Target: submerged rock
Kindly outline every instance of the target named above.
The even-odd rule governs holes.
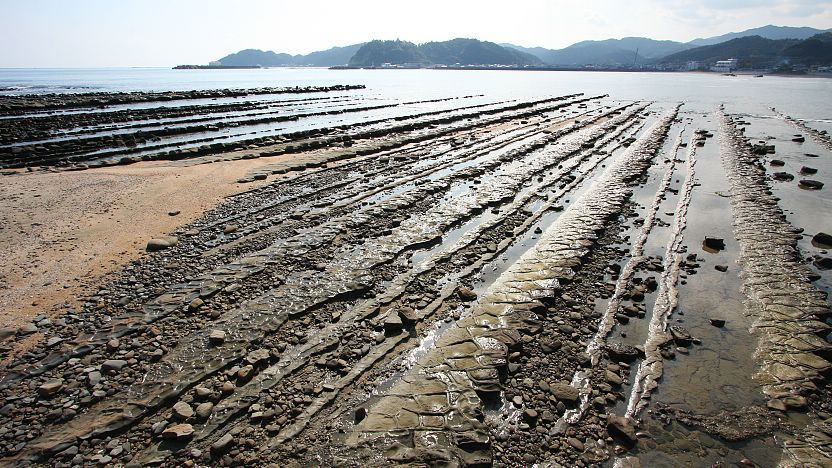
[[[715,327],[720,328],[724,327],[726,321],[725,319],[717,318],[710,318],[709,320],[711,325]]]
[[[675,343],[681,346],[687,346],[692,343],[693,339],[689,332],[684,328],[676,325],[672,325],[668,328]]]
[[[813,190],[819,190],[823,188],[824,183],[819,181],[808,179],[803,179],[799,181],[799,185],[801,188]]]
[[[823,232],[819,232],[813,236],[812,241],[813,245],[820,248],[825,249],[832,249],[832,235]]]
[[[636,347],[620,342],[611,342],[606,345],[605,349],[612,360],[618,361],[631,362],[635,360],[639,357],[640,353]]]
[[[800,171],[803,174],[816,174],[817,172],[817,170],[818,169],[807,166],[803,166]]]
[[[791,174],[786,172],[777,172],[772,175],[773,179],[780,181],[791,181],[794,179],[794,175]]]
[[[627,446],[634,446],[638,441],[635,429],[630,419],[628,418],[612,414],[607,416],[607,430],[610,434],[612,436],[618,439]]]
[[[719,251],[725,249],[724,239],[714,237],[706,236],[703,242],[704,246],[710,249]]]

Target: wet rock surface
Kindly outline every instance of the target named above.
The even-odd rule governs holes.
[[[301,154],[295,162],[275,163],[272,171],[296,173],[232,197],[176,233],[164,247],[147,244],[149,254],[92,291],[81,309],[37,319],[26,329],[8,331],[3,346],[15,346],[32,335],[40,342],[5,365],[0,378],[0,452],[6,465],[318,466],[416,464],[422,465],[575,466],[651,466],[651,456],[697,454],[726,463],[754,462],[736,443],[763,445],[759,451],[798,463],[824,460],[829,448],[826,324],[826,298],[808,279],[812,262],[822,262],[823,252],[807,262],[795,247],[798,234],[783,216],[769,185],[798,187],[795,181],[774,184],[763,163],[773,145],[752,146],[727,120],[715,130],[702,116],[673,105],[616,102],[602,97],[570,95],[504,103],[444,101],[449,108],[383,117],[377,122],[246,144],[259,145],[228,157],[243,159],[271,154]],[[709,333],[758,345],[758,355],[740,378],[757,382],[759,394],[739,395],[748,405],[709,413],[660,403],[664,389],[685,390],[672,366],[701,373],[696,363],[706,355],[733,358]],[[715,158],[700,171],[696,159],[721,155],[731,190],[713,197],[732,205],[735,225],[687,236],[689,205],[714,195],[696,190]],[[679,303],[680,285],[703,276],[728,289],[739,274],[755,324],[750,335],[729,306],[702,310]],[[244,103],[216,102],[225,112],[266,111],[273,105],[318,112],[371,107],[345,88],[274,103],[267,89]],[[83,121],[83,102],[45,100],[4,108],[10,116],[38,112],[35,107],[62,105],[80,112],[47,119],[31,135]],[[166,113],[152,106],[134,111],[144,118],[196,119],[205,112],[198,103]],[[167,157],[190,164],[229,154],[224,146]],[[121,109],[96,122],[140,123]],[[665,431],[677,424],[698,437],[671,437]],[[747,387],[714,387],[714,394],[739,394]],[[823,231],[804,241],[827,249]],[[789,159],[787,141],[777,143],[778,158]],[[724,259],[738,250],[740,262]],[[212,123],[182,122],[183,128]],[[408,103],[384,103],[392,110]]]

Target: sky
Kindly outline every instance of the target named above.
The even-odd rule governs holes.
[[[687,42],[698,37],[708,37],[770,24],[785,26],[808,26],[824,29],[832,28],[832,0],[593,0],[574,1],[546,0],[422,0],[406,2],[391,0],[291,0],[0,0],[0,10],[4,18],[0,34],[0,67],[146,67],[185,64],[204,64],[245,48],[252,48],[298,54],[377,39],[401,39],[418,43],[460,37],[558,49],[579,41],[638,36]]]

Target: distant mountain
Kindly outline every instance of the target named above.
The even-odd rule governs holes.
[[[361,43],[342,47],[335,47],[322,51],[318,51],[303,55],[292,55],[284,53],[276,53],[272,51],[264,51],[256,49],[248,49],[228,55],[213,63],[222,66],[260,66],[267,67],[290,66],[314,66],[327,67],[347,64],[356,51],[365,44]]]
[[[588,65],[605,66],[630,66],[634,64],[642,64],[649,59],[657,58],[688,49],[694,46],[678,42],[664,40],[662,41],[639,37],[628,37],[620,39],[612,39],[597,41],[581,41],[563,49],[527,48],[510,44],[502,45],[535,55],[545,63],[554,66],[584,66]]]
[[[671,55],[657,60],[658,63],[671,66],[683,65],[689,61],[698,61],[704,64],[710,64],[717,61],[732,58],[738,59],[738,68],[760,68],[775,67],[786,61],[808,65],[823,65],[832,63],[832,33],[823,33],[806,40],[790,39],[771,40],[758,36],[741,37],[717,44],[699,47]]]
[[[778,40],[785,39],[807,39],[817,34],[829,31],[822,30],[809,27],[796,27],[767,25],[762,27],[755,28],[739,32],[734,32],[718,36],[706,38],[698,38],[687,43],[696,46],[712,45],[725,42],[737,38],[751,36],[759,36],[766,39]]]
[[[589,66],[619,68],[647,65],[681,66],[690,61],[698,61],[705,65],[728,58],[738,58],[741,69],[774,66],[790,61],[806,65],[829,65],[832,61],[828,56],[832,29],[825,31],[809,27],[768,26],[713,37],[696,39],[687,43],[638,37],[615,39],[582,41],[561,49],[548,49],[540,47],[527,47],[461,38],[439,42],[430,42],[419,45],[401,40],[378,40],[299,55],[248,49],[221,58],[211,65],[237,67],[319,66],[324,67],[348,65],[359,67],[380,66],[384,64],[453,65],[501,65],[575,67]]]
[[[358,50],[349,62],[350,66],[362,67],[379,66],[386,63],[395,64],[402,64],[411,63],[425,65],[431,64],[444,65],[490,65],[494,64],[505,65],[541,65],[541,61],[533,55],[501,46],[495,43],[473,39],[456,38],[448,41],[436,42],[430,42],[419,45],[409,42],[397,40],[377,40],[366,43]]]
[[[405,41],[395,40],[373,40],[363,45],[352,57],[349,61],[349,66],[380,66],[385,63],[395,64],[416,63],[423,65],[429,63],[428,59],[420,49],[413,43]]]
[[[324,66],[328,67],[348,64],[351,58],[365,43],[360,43],[341,47],[335,47],[322,51],[313,52],[303,56],[295,56],[298,63],[302,65],[320,66]]]

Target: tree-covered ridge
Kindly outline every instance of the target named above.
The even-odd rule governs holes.
[[[712,45],[704,46],[673,54],[656,61],[668,65],[679,65],[689,61],[697,61],[703,63],[709,63],[730,58],[737,58],[739,68],[757,68],[774,67],[785,61],[807,65],[823,65],[832,63],[832,33],[822,33],[805,40],[789,39],[774,40],[756,36],[743,37]]]
[[[409,63],[426,65],[541,65],[541,61],[533,55],[498,45],[496,43],[471,39],[458,38],[447,41],[437,42],[430,42],[419,45],[410,42],[398,40],[375,40],[367,43],[359,49],[350,61],[350,65],[359,67],[380,66],[387,63],[399,65]]]

